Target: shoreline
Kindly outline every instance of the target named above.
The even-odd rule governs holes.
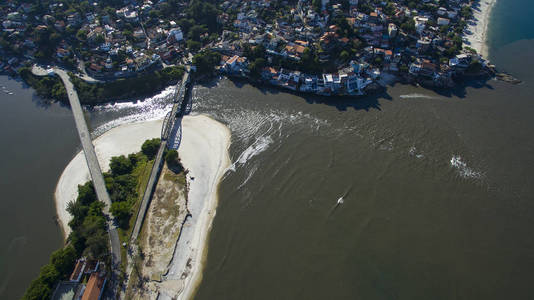
[[[493,9],[497,0],[480,0],[475,2],[479,4],[477,9],[473,8],[473,18],[470,20],[466,30],[470,33],[465,33],[464,38],[464,43],[468,46],[476,50],[478,54],[487,59],[489,54],[487,42],[487,33],[489,21]]]
[[[231,165],[229,154],[229,149],[231,142],[231,132],[225,125],[205,115],[186,116],[182,121],[183,131],[182,143],[178,151],[181,162],[185,169],[189,171],[187,175],[188,190],[188,208],[191,214],[183,225],[180,237],[176,244],[173,255],[168,267],[168,271],[160,285],[160,299],[191,299],[195,293],[202,279],[202,271],[205,265],[209,235],[218,204],[218,190],[222,178]]]

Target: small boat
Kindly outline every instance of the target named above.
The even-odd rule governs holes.
[[[343,204],[344,202],[344,201],[343,197],[340,197],[337,201],[337,205]]]

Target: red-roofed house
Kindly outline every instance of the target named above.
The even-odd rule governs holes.
[[[77,260],[75,267],[69,279],[72,282],[80,282],[81,279],[84,273],[85,267],[86,267],[86,263],[85,259],[82,258]]]
[[[92,273],[88,281],[84,292],[82,298],[82,300],[98,300],[101,298],[102,292],[106,283],[106,277],[102,275],[98,272],[94,272],[96,273]]]

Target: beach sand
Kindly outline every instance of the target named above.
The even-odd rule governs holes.
[[[231,139],[230,131],[226,126],[205,116],[199,116],[187,117],[183,119],[183,134],[182,143],[179,150],[179,155],[184,168],[189,171],[187,178],[189,186],[188,201],[188,207],[191,214],[183,228],[180,239],[177,243],[173,258],[169,266],[169,271],[162,282],[159,299],[191,299],[202,277],[202,269],[207,247],[207,239],[216,210],[218,200],[217,195],[218,184],[231,165],[228,151]]]
[[[162,120],[139,123],[125,124],[112,129],[95,139],[93,143],[101,167],[103,171],[109,170],[109,162],[112,156],[116,156],[139,152],[143,143],[147,139],[160,137]],[[65,237],[66,238],[71,231],[68,223],[72,218],[66,210],[68,202],[75,200],[78,194],[77,186],[90,180],[90,176],[83,151],[80,151],[69,163],[62,173],[56,186],[55,194],[56,212]]]
[[[481,0],[473,5],[474,18],[470,20],[466,32],[464,42],[464,46],[468,46],[474,49],[486,59],[488,55],[488,48],[486,43],[487,33],[487,29],[491,12],[496,0]]]

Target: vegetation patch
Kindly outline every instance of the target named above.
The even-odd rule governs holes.
[[[128,99],[145,95],[154,94],[169,85],[178,82],[182,77],[185,69],[181,66],[173,66],[157,71],[139,74],[134,77],[115,80],[110,82],[90,84],[71,74],[71,79],[77,91],[81,103],[91,105],[124,99]],[[27,84],[34,88],[39,96],[46,99],[64,102],[68,101],[66,92],[62,82],[58,77],[42,76],[37,76],[32,74],[30,68],[22,68],[19,74]]]
[[[51,256],[50,263],[42,267],[39,277],[33,280],[22,299],[49,299],[59,281],[67,279],[73,269],[77,257],[85,256],[91,259],[107,261],[106,265],[110,266],[109,247],[109,239],[106,227],[106,220],[102,210],[105,204],[98,200],[91,180],[84,184],[78,186],[78,196],[75,201],[68,202],[67,210],[74,218],[68,223],[72,230],[67,240],[67,245],[63,248],[56,251]],[[110,162],[110,171],[104,174],[107,189],[112,202],[111,211],[119,228],[119,235],[121,242],[127,242],[135,221],[132,216],[136,215],[143,193],[146,187],[153,163],[153,151],[154,147],[158,148],[160,143],[159,139],[146,140],[140,152],[124,156],[113,157]],[[126,253],[122,253],[124,263],[126,260]]]

